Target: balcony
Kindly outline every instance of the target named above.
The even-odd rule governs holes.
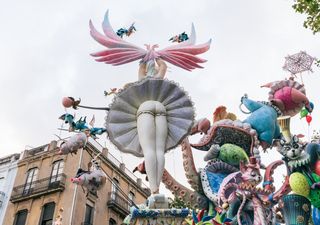
[[[60,174],[58,175],[53,177],[49,177],[35,181],[30,184],[24,184],[13,188],[10,200],[13,203],[24,201],[32,198],[36,198],[40,196],[50,194],[56,192],[62,192],[65,188],[66,175],[64,174]]]
[[[125,199],[116,192],[109,192],[108,195],[108,199],[107,204],[108,208],[110,208],[114,210],[116,212],[120,214],[123,218],[129,214],[129,205],[128,200]]]

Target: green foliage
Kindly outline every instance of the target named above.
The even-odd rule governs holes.
[[[303,26],[312,30],[314,34],[318,32],[320,32],[320,0],[295,0],[295,2],[293,6],[292,6],[295,10],[296,12],[307,15],[307,19],[304,22]]]

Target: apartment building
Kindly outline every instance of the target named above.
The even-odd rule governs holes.
[[[17,165],[17,173],[9,203],[6,212],[3,225],[48,225],[55,224],[55,221],[62,220],[60,224],[67,225],[120,225],[125,217],[128,213],[132,202],[139,204],[144,203],[150,194],[150,190],[133,174],[121,163],[96,141],[90,138],[84,149],[79,149],[76,155],[57,155],[59,143],[53,141],[49,144],[29,150],[25,150],[20,160]],[[106,173],[108,178],[106,183],[101,190],[96,193],[87,193],[81,187],[71,183],[70,179],[75,176],[78,168],[86,169],[93,156],[100,154],[99,158],[102,170]]]
[[[5,214],[6,209],[9,202],[10,197],[11,193],[14,183],[17,171],[17,163],[20,157],[20,154],[12,154],[7,156],[0,158],[0,224],[4,224],[3,222]]]

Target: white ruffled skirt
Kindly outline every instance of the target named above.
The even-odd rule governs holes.
[[[161,102],[166,109],[166,115],[168,126],[168,135],[166,141],[166,151],[174,148],[181,143],[184,138],[189,134],[194,121],[195,113],[192,102],[186,92],[175,83],[166,79],[150,78],[146,78],[144,79],[130,84],[115,96],[110,106],[110,109],[106,117],[106,128],[110,140],[120,151],[132,154],[139,157],[143,157],[143,153],[139,141],[137,129],[137,112],[139,107],[143,102],[151,100]]]

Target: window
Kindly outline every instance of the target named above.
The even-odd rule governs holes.
[[[119,186],[119,181],[115,178],[113,178],[112,186],[111,191],[111,199],[114,200],[116,199],[117,193]]]
[[[38,168],[33,168],[29,170],[27,174],[27,177],[23,193],[25,195],[30,193],[31,191],[32,193],[32,189],[35,185],[35,181],[37,180],[38,171]]]
[[[129,200],[128,205],[128,206],[129,211],[131,206],[132,206],[135,199],[135,197],[134,193],[130,191],[128,195]]]
[[[20,210],[22,211],[18,211],[15,217],[14,224],[15,225],[25,225],[26,223],[27,215],[28,211],[26,210]]]
[[[55,161],[53,164],[52,170],[51,174],[50,183],[54,183],[60,181],[61,179],[61,175],[63,171],[64,165],[64,164],[63,160],[58,160],[60,161]]]
[[[54,202],[50,202],[50,203],[45,204],[42,209],[42,213],[40,219],[41,217],[39,225],[52,225],[53,223],[53,217],[55,209],[55,204]]]
[[[114,219],[110,218],[109,221],[109,225],[117,225],[116,221]]]
[[[86,203],[85,219],[83,224],[86,225],[93,225],[93,220],[94,208],[91,206],[87,204]]]

